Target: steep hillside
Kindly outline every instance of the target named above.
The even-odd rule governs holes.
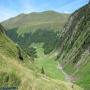
[[[86,5],[73,13],[70,17],[67,24],[66,25],[63,32],[61,38],[60,36],[60,41],[58,45],[60,49],[59,50],[59,55],[57,57],[59,60],[64,70],[68,73],[69,73],[71,81],[72,81],[80,85],[84,88],[86,89],[84,90],[90,90],[90,4],[89,4],[87,5]]]
[[[69,16],[68,14],[64,14],[58,13],[54,11],[47,11],[43,12],[35,12],[28,14],[23,14],[19,15],[16,17],[10,19],[6,21],[2,22],[3,26],[7,29],[7,34],[10,38],[16,42],[25,49],[25,48],[28,49],[32,43],[44,43],[43,48],[44,48],[44,52],[47,54],[49,53],[55,48],[57,40],[58,40],[58,38],[57,34],[60,32],[62,32],[62,28],[66,22]]]
[[[21,50],[19,46],[14,44],[5,34],[3,30],[5,29],[0,25],[0,88],[5,87],[5,88],[7,87],[11,87],[18,88],[18,90],[56,90],[54,89],[61,90],[84,90],[79,87],[75,85],[74,84],[74,88],[72,88],[72,83],[64,82],[65,81],[56,80],[49,78],[34,71],[33,67],[34,67],[31,62],[30,59],[31,61],[30,57],[29,57]]]
[[[1,24],[0,25],[0,29],[1,27],[0,32],[1,32],[5,34],[6,31],[5,30]]]

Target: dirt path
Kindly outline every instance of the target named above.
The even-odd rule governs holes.
[[[62,72],[65,76],[65,80],[69,82],[71,82],[71,79],[69,75],[63,70],[62,66],[58,63],[58,68],[61,72],[62,70]]]

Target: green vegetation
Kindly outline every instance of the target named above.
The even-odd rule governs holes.
[[[64,73],[63,75],[62,70],[61,72],[58,68],[58,62],[54,60],[53,56],[46,55],[44,54],[44,50],[42,46],[44,45],[39,43],[38,44],[34,44],[30,45],[34,47],[35,49],[36,47],[37,52],[37,56],[39,56],[35,59],[34,63],[37,68],[38,68],[38,72],[41,72],[43,66],[44,71],[46,76],[52,77],[54,79],[61,80],[65,80],[64,77]]]
[[[18,45],[15,47],[17,47],[18,53],[18,57],[22,62],[24,58],[23,57],[22,51]]]
[[[44,74],[45,74],[44,68],[42,66],[41,73]]]
[[[62,65],[65,71],[71,76],[72,76],[72,82],[74,82],[82,86],[85,90],[89,90],[90,88],[90,73],[89,75],[90,71],[90,14],[89,9],[90,11],[90,6],[89,4],[81,8],[72,14],[66,27],[65,28],[64,34],[61,36],[60,40],[60,44],[58,46],[60,51],[58,56],[57,57]]]
[[[28,50],[29,46],[33,43],[44,43],[43,47],[44,49],[44,53],[47,54],[54,50],[58,41],[58,35],[61,31],[62,32],[63,27],[67,20],[69,16],[68,14],[63,14],[52,11],[44,11],[46,12],[36,13],[24,14],[18,15],[18,16],[3,22],[2,24],[7,30],[7,35],[14,41],[20,45],[23,49]]]
[[[6,35],[0,32],[0,88],[4,86],[9,87],[14,86],[12,87],[17,87],[18,89],[19,90],[56,90],[54,89],[61,90],[59,89],[64,90],[72,90],[72,84],[67,82],[62,81],[53,79],[43,75],[38,72],[35,72],[35,66],[34,64],[29,61],[31,61],[29,56],[27,56],[25,52],[22,52],[24,51],[20,49],[19,48],[20,52],[24,53],[23,56],[23,61],[21,61],[18,57],[18,53],[19,55],[18,50],[17,45],[16,45],[9,39],[8,38]],[[83,89],[79,87],[76,84],[73,90],[83,90]]]
[[[61,65],[63,70],[67,73],[70,78],[70,81],[74,83],[79,85],[86,90],[90,90],[90,10],[90,5],[88,4],[73,13],[70,17],[67,24],[65,25],[69,15],[65,14],[61,14],[53,11],[48,11],[40,13],[32,13],[25,15],[27,14],[22,14],[16,17],[10,19],[2,23],[7,29],[7,30],[6,34],[16,43],[21,47],[17,47],[11,40],[7,39],[7,37],[1,33],[0,38],[3,38],[1,39],[0,40],[0,58],[4,61],[0,61],[0,67],[4,67],[0,70],[6,69],[7,71],[7,68],[6,68],[8,64],[12,64],[8,67],[8,70],[12,72],[14,70],[17,83],[11,83],[16,85],[18,82],[18,77],[20,77],[20,84],[18,87],[22,90],[56,90],[54,89],[61,90],[79,90],[79,87],[68,82],[66,83],[64,74],[58,67],[58,61],[59,61]],[[55,62],[56,56],[56,52],[58,52],[57,59]],[[10,79],[11,81],[12,82],[12,79]],[[1,32],[3,32],[2,29]],[[24,50],[25,52],[22,51]],[[6,65],[5,67],[3,66]]]
[[[25,33],[24,36],[17,36],[19,35],[15,32],[18,30],[14,29],[16,30],[9,30],[7,33],[8,37],[9,36],[16,42],[25,49],[25,47],[27,51],[28,50],[30,45],[33,43],[44,43],[43,47],[44,49],[44,53],[46,54],[50,53],[54,48],[55,50],[55,47],[57,43],[58,39],[58,34],[57,36],[58,32],[56,32],[48,28],[49,30],[43,28],[42,30],[39,29],[33,33],[32,32],[31,30],[29,33]],[[23,29],[21,30],[26,30],[24,29]]]
[[[58,25],[64,25],[63,22],[64,24],[69,16],[68,14],[60,13],[53,11],[46,11],[44,12],[35,12],[28,14],[21,14],[15,17],[10,19],[3,22],[4,27],[8,29],[17,28],[18,27],[22,27],[24,24],[24,27],[31,26],[37,26],[44,25],[45,27],[45,24],[49,26],[49,25],[53,25],[51,26],[55,25],[52,23],[55,23],[57,24],[56,25],[60,24]],[[25,31],[25,30],[21,32],[27,32],[27,30]],[[58,23],[55,22],[61,22],[59,23]]]
[[[27,54],[32,58],[33,62],[36,57],[37,59],[37,55],[36,48],[32,47],[31,47],[26,50]]]
[[[20,79],[13,73],[7,72],[9,73],[5,72],[0,72],[0,87],[16,87],[16,89],[19,85],[21,81],[22,80],[18,80]]]

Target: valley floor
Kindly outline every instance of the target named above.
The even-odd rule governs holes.
[[[43,47],[42,49],[42,44],[34,44],[32,45],[35,49],[36,48],[37,53],[38,57],[39,58],[36,58],[34,63],[35,63],[36,66],[39,70],[41,73],[42,67],[43,67],[45,74],[45,75],[50,77],[54,79],[61,80],[65,80],[65,75],[62,70],[61,71],[58,67],[58,61],[54,61],[56,60],[52,57],[54,56],[49,55],[45,55],[44,52]]]

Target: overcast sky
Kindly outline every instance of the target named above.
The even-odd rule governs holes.
[[[13,17],[21,13],[27,13],[34,12],[38,12],[50,10],[54,10],[62,13],[71,13],[75,11],[77,9],[88,3],[89,0],[0,0],[0,22],[7,19],[11,17]]]

